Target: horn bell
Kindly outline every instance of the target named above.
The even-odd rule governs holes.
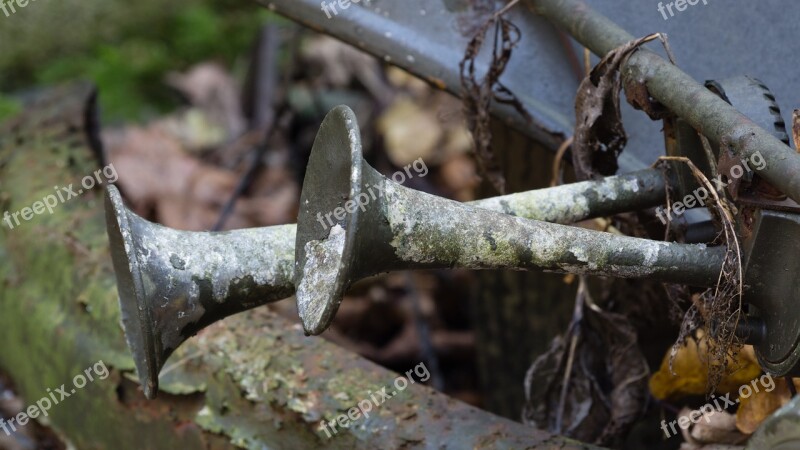
[[[122,322],[127,342],[134,358],[141,385],[147,398],[154,398],[158,390],[158,376],[168,357],[186,340],[208,325],[231,315],[291,296],[294,290],[293,284],[295,225],[286,225],[216,233],[180,231],[149,222],[126,208],[116,186],[108,185],[105,198],[106,220],[112,259],[116,275]]]

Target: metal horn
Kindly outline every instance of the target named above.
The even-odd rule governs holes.
[[[398,270],[460,267],[475,269],[497,268],[522,270],[538,268],[554,271],[624,277],[646,277],[701,286],[713,286],[719,276],[725,249],[694,245],[668,243],[593,231],[581,228],[524,219],[503,213],[508,202],[489,200],[465,204],[406,188],[384,177],[363,160],[358,125],[353,112],[345,106],[339,106],[330,112],[323,121],[312,150],[302,191],[295,250],[295,282],[299,314],[307,334],[319,334],[329,326],[349,285],[362,278],[380,273]],[[595,205],[614,200],[614,195],[605,196],[595,191]],[[582,209],[586,204],[562,204],[560,215],[571,208]],[[482,206],[494,207],[501,212],[486,210]]]
[[[116,187],[110,186],[106,195],[107,226],[127,341],[135,360],[141,384],[147,397],[152,399],[157,394],[159,373],[171,353],[188,338],[210,324],[233,314],[293,295],[294,244],[296,228],[295,224],[223,233],[190,232],[174,230],[147,221],[126,208]],[[660,171],[650,169],[632,174],[485,199],[474,203],[484,208],[519,216],[561,223],[571,223],[589,218],[657,205],[663,200],[664,180]]]
[[[177,231],[147,221],[125,208],[117,188],[110,186],[106,195],[107,226],[127,341],[135,360],[141,383],[147,397],[152,399],[157,394],[159,373],[171,353],[187,339],[208,325],[236,313],[287,297],[294,293],[295,235],[297,228],[294,224],[221,233]],[[647,169],[631,174],[490,198],[470,203],[474,206],[515,216],[557,223],[572,223],[590,218],[651,207],[664,203],[665,176],[657,169]],[[356,149],[355,161],[360,161],[360,146],[357,128],[346,128],[340,119],[355,121],[348,109],[339,108],[323,123],[314,148],[315,159],[310,166],[319,173],[320,163],[327,172],[326,158],[331,157],[330,167],[339,170],[337,177],[350,180],[350,151]],[[321,228],[307,230],[304,235],[316,239],[327,237]],[[323,195],[342,191],[328,191],[327,185],[319,185]],[[366,165],[370,179],[381,177]],[[454,202],[447,202],[442,214],[447,214]],[[339,201],[343,204],[349,192],[345,190]],[[339,137],[338,141],[331,141],[331,133]],[[307,205],[317,205],[314,197]]]
[[[208,325],[236,313],[291,296],[294,292],[293,273],[295,225],[287,225],[217,233],[178,231],[149,222],[126,208],[116,187],[108,186],[105,197],[107,229],[120,300],[121,315],[127,341],[134,358],[141,384],[147,398],[154,398],[158,390],[158,375],[169,355],[186,340]]]

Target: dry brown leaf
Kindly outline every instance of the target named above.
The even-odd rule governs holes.
[[[355,80],[362,84],[380,104],[389,104],[394,91],[384,79],[381,64],[377,59],[353,46],[327,36],[318,36],[305,42],[302,51],[303,60],[308,67],[312,67],[315,73],[319,73],[324,83],[334,87],[347,87]]]
[[[146,217],[152,217],[154,212],[157,221],[170,227],[187,230],[208,230],[217,222],[222,207],[230,197],[241,177],[240,173],[207,164],[187,152],[178,138],[166,132],[159,122],[146,127],[131,127],[121,130],[109,130],[102,134],[109,158],[119,175],[117,183],[122,189],[127,201],[136,212]],[[238,200],[226,225],[226,229],[245,228],[291,222],[294,218],[299,188],[285,169],[269,167],[263,171],[250,191],[251,195]]]
[[[709,445],[716,445],[727,446],[740,444],[747,440],[747,436],[739,431],[736,427],[736,416],[725,411],[714,411],[713,413],[701,416],[697,418],[697,423],[693,423],[686,429],[679,428],[687,444],[695,449],[704,449]],[[678,417],[693,417],[691,414],[696,412],[687,407],[683,409],[679,412]]]
[[[191,68],[185,73],[170,72],[167,76],[167,83],[185,95],[192,105],[203,112],[210,120],[223,130],[227,138],[232,138],[244,132],[246,126],[239,95],[239,89],[231,75],[220,65],[213,63],[201,63]]]
[[[794,145],[795,150],[800,153],[800,110],[795,109],[793,112],[792,121],[792,133]]]
[[[482,176],[486,176],[498,192],[505,193],[505,179],[500,166],[494,157],[491,148],[490,114],[489,109],[492,102],[510,104],[528,121],[534,120],[513,93],[499,81],[511,57],[513,49],[519,42],[521,37],[519,28],[501,16],[518,1],[512,0],[503,9],[492,15],[477,31],[467,47],[464,57],[460,63],[460,68],[463,104],[468,126],[473,135],[478,165]],[[486,75],[479,81],[476,72],[476,61],[490,30],[494,31],[492,58]]]
[[[523,413],[523,421],[528,424],[583,441],[607,445],[626,432],[633,422],[643,413],[646,401],[647,364],[637,344],[636,331],[625,316],[604,311],[593,306],[586,306],[581,319],[566,335],[566,339],[559,336],[554,339],[549,350],[535,361],[528,372],[525,381],[526,403]]]
[[[619,72],[620,67],[639,46],[662,36],[656,33],[629,42],[611,51],[593,68],[591,72],[580,84],[576,97],[576,125],[572,147],[572,158],[577,178],[584,180],[615,174],[618,168],[617,159],[627,143],[627,138],[621,118],[619,94],[621,87]]]
[[[466,155],[455,155],[444,162],[440,167],[439,174],[439,178],[446,187],[446,192],[450,198],[463,202],[474,200],[474,190],[477,188],[480,181],[476,173],[474,161]]]

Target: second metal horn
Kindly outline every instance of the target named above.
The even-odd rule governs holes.
[[[713,286],[721,271],[724,248],[708,248],[704,245],[674,244],[592,231],[582,228],[524,219],[481,208],[487,206],[504,210],[502,201],[483,201],[469,205],[406,188],[385,178],[363,160],[358,126],[353,111],[341,105],[331,111],[324,120],[313,147],[302,191],[297,233],[295,282],[298,308],[306,333],[319,334],[329,326],[347,288],[352,282],[371,275],[396,270],[442,268],[498,268],[522,270],[536,268],[555,271],[623,277],[645,277],[702,286]],[[335,223],[325,221],[337,209],[339,213]],[[640,195],[652,202],[652,194],[644,191]]]

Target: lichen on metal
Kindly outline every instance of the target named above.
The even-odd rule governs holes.
[[[302,192],[296,247],[296,283],[303,284],[305,279],[320,270],[331,274],[324,283],[308,283],[312,289],[297,293],[300,316],[307,334],[319,334],[328,327],[347,287],[356,280],[383,272],[435,268],[505,269],[518,270],[534,269],[618,277],[645,277],[700,286],[712,286],[720,274],[724,249],[662,242],[592,231],[580,228],[524,219],[506,214],[514,202],[520,214],[549,215],[549,219],[575,219],[596,211],[628,208],[633,203],[640,206],[659,202],[663,191],[663,174],[655,170],[577,187],[562,187],[530,195],[551,201],[545,208],[529,207],[519,196],[485,201],[476,204],[500,210],[491,211],[405,188],[381,175],[362,159],[355,115],[346,105],[332,109],[323,121],[312,150]],[[337,222],[344,230],[343,252],[324,261],[308,252],[307,244],[325,237],[319,217],[355,199],[372,185],[382,192],[362,212],[356,207]],[[564,195],[565,204],[557,204],[553,195],[572,191],[585,192],[590,199],[576,209],[567,202],[576,198]],[[325,302],[323,321],[306,307],[312,303],[318,312],[320,299]],[[324,265],[336,265],[335,272]]]
[[[684,245],[629,237],[519,218],[482,210],[407,189],[387,180],[386,187],[385,215],[394,236],[392,244],[398,257],[407,262],[434,264],[445,267],[526,269],[539,268],[561,272],[623,277],[650,277],[678,282],[691,281],[709,286],[717,279],[721,265],[721,252],[709,250],[705,245]],[[693,268],[695,274],[688,277]]]
[[[654,169],[648,169],[629,174],[610,177],[597,181],[588,181],[568,184],[556,187],[506,195],[470,202],[472,206],[508,214],[524,218],[563,224],[572,224],[588,218],[651,207],[664,201],[665,186],[664,175],[661,171]]]

